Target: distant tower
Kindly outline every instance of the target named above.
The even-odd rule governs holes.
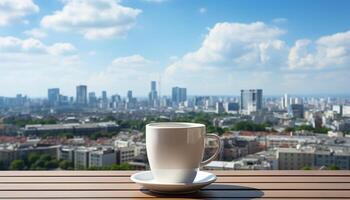
[[[287,109],[290,104],[289,99],[289,98],[288,94],[284,94],[283,101],[283,106],[282,104],[283,109]]]
[[[50,106],[55,106],[59,104],[60,98],[60,89],[58,88],[51,88],[49,89],[48,90],[48,101]]]
[[[157,105],[158,100],[158,96],[156,88],[156,83],[157,85],[156,81],[151,81],[151,90],[149,94],[149,105],[152,107],[156,107]]]
[[[76,103],[77,105],[81,105],[83,106],[87,105],[87,86],[85,85],[78,85],[76,88]]]
[[[172,100],[173,104],[177,104],[176,105],[187,100],[187,90],[186,88],[174,87],[172,89]]]
[[[129,90],[127,92],[127,101],[130,101],[128,102],[132,101],[133,95],[132,96],[132,92],[133,91]]]
[[[263,92],[262,89],[251,89],[249,90],[241,90],[241,102],[240,109],[242,113],[247,114],[258,111],[262,109],[262,96]]]
[[[108,101],[107,92],[106,91],[102,91],[102,108],[107,108],[108,106]]]

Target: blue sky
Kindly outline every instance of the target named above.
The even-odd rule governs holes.
[[[124,94],[131,88],[137,96],[145,96],[149,91],[150,80],[161,80],[161,94],[169,94],[171,86],[183,86],[188,88],[188,93],[194,95],[208,94],[217,95],[238,95],[240,89],[255,88],[263,88],[265,94],[276,95],[284,93],[299,94],[349,94],[348,86],[350,71],[350,1],[303,1],[299,0],[287,1],[250,1],[148,0],[51,0],[0,0],[0,75],[0,95],[9,96],[21,93],[33,96],[45,96],[48,87],[60,87],[63,94],[74,95],[75,85],[82,84],[88,85],[88,90],[99,93],[103,90],[107,90],[109,94]]]

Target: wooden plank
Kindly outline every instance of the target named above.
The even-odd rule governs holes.
[[[249,190],[253,189],[272,190],[350,190],[350,183],[311,183],[307,184],[303,183],[214,183],[202,189],[204,190]],[[137,190],[142,189],[142,186],[132,183],[109,183],[89,184],[79,183],[71,184],[73,183],[61,184],[48,184],[44,183],[32,184],[19,184],[0,184],[0,191],[23,191],[27,190],[38,191],[60,191],[83,190],[95,190],[93,191],[102,190]]]
[[[85,200],[99,200],[124,199],[142,200],[147,199],[152,199],[150,198],[136,198],[132,197],[130,198],[40,198],[40,200]],[[210,198],[208,197],[204,199],[227,200],[227,199],[246,200],[286,200],[286,198],[263,198],[265,197],[257,198],[218,198],[212,197]],[[320,197],[316,198],[288,198],[288,200],[316,200],[323,199],[332,200],[349,199],[347,198],[343,198],[339,197],[335,198],[323,198]],[[204,198],[186,197],[182,198],[176,197],[176,199],[181,199],[185,200],[192,199],[202,199]],[[161,197],[157,197],[157,199],[162,200],[174,200],[174,197],[163,198]],[[29,198],[9,198],[12,200],[24,200]]]
[[[216,182],[221,183],[259,183],[263,182],[270,183],[292,183],[296,182],[303,183],[316,183],[314,182],[323,183],[329,183],[327,182],[336,183],[350,183],[350,177],[323,177],[315,176],[311,178],[309,177],[290,177],[286,176],[274,177],[261,177],[248,176],[244,177],[218,177]],[[129,177],[0,177],[0,183],[4,184],[13,183],[132,183]]]
[[[187,195],[177,195],[177,197],[187,197],[204,198],[208,197],[210,198],[214,197],[225,198],[257,198],[261,197],[270,198],[334,198],[340,197],[341,198],[350,198],[350,191],[344,190],[339,190],[335,191],[329,190],[325,191],[321,190],[296,190],[292,191],[288,190],[229,190],[225,191],[219,190],[210,190],[212,191],[205,190],[193,194]],[[72,191],[68,192],[54,191],[2,191],[0,194],[0,198],[129,198],[133,197],[137,198],[158,197],[169,197],[169,195],[164,195],[152,193],[148,191]]]
[[[255,170],[257,171],[249,170],[215,170],[209,171],[219,176],[350,176],[350,170],[339,170],[335,171],[329,170],[331,171],[325,170],[307,170],[309,171],[303,170]],[[81,176],[94,177],[98,176],[102,177],[106,176],[127,177],[139,171],[0,171],[0,177],[26,176],[30,177],[45,176],[51,177],[62,176],[70,176],[68,177],[77,176]]]

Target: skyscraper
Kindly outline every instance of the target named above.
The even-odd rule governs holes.
[[[241,103],[240,107],[241,113],[246,114],[250,114],[250,113],[258,111],[262,109],[262,96],[263,92],[262,89],[251,89],[249,90],[241,90]]]
[[[283,98],[282,96],[282,102],[281,100],[282,105],[282,109],[287,109],[290,104],[290,100],[288,99],[290,99],[288,95],[289,94],[284,94]]]
[[[172,102],[176,104],[180,104],[178,103],[183,102],[187,100],[187,90],[186,88],[174,87],[172,89]]]
[[[54,106],[59,104],[60,96],[60,92],[59,88],[51,88],[49,89],[48,90],[48,101],[50,106]]]
[[[132,92],[133,91],[129,90],[127,92],[127,100],[128,102],[132,101],[133,95],[132,96]]]
[[[97,105],[97,98],[95,92],[89,92],[88,94],[89,98],[89,102],[88,102],[90,107],[96,107]]]
[[[151,90],[149,94],[149,105],[152,107],[156,107],[158,102],[158,94],[156,88],[156,81],[151,81]]]
[[[108,106],[108,101],[107,92],[106,91],[102,91],[102,108],[107,108]]]
[[[288,107],[288,111],[289,115],[295,118],[303,118],[304,116],[304,108],[303,104],[290,104]]]
[[[83,106],[87,105],[87,86],[85,85],[78,85],[76,88],[76,104],[79,105]]]

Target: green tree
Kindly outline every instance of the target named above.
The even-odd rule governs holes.
[[[233,130],[240,131],[244,130],[245,131],[265,131],[266,129],[266,125],[262,124],[257,124],[253,122],[249,121],[239,121],[241,122],[237,122],[232,128]]]
[[[311,170],[313,169],[309,166],[305,166],[301,169],[304,170]]]
[[[327,167],[327,169],[332,170],[339,170],[341,169],[337,166],[335,165],[331,165]]]
[[[131,170],[135,169],[129,164],[127,163],[123,163],[121,164],[115,164],[111,165],[110,169],[113,170]]]
[[[0,160],[0,170],[5,170],[6,168],[4,163],[2,163],[4,162]]]
[[[31,153],[28,157],[28,165],[32,165],[33,164],[38,160],[39,160],[40,156],[38,153]]]
[[[44,154],[40,156],[40,160],[44,161],[48,161],[52,160],[52,157],[51,156],[47,154]]]
[[[59,162],[59,167],[64,170],[70,170],[74,168],[74,166],[72,162],[65,160],[63,160]]]
[[[25,164],[23,160],[15,160],[11,162],[10,167],[11,170],[21,170],[25,169]]]
[[[47,170],[54,169],[58,168],[59,164],[57,160],[53,159],[54,160],[46,161],[44,164],[44,168]]]

